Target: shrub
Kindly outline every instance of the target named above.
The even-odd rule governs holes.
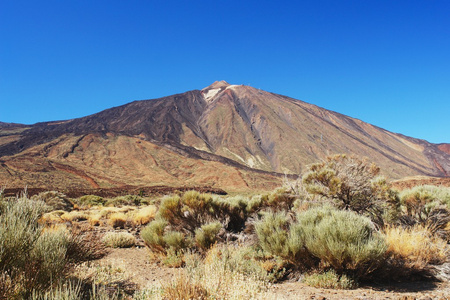
[[[61,217],[61,215],[65,214],[67,212],[61,211],[51,211],[53,212],[46,213],[45,212],[39,220],[39,223],[44,224],[48,224],[61,223],[65,221]]]
[[[191,300],[189,299],[208,299],[209,295],[205,287],[198,283],[193,281],[192,279],[187,276],[179,275],[171,284],[167,284],[162,287],[164,299]]]
[[[167,197],[163,198],[158,215],[167,220],[174,230],[184,230],[192,233],[202,225],[216,221],[220,221],[228,231],[240,231],[245,225],[247,203],[240,200],[236,197],[229,200],[211,196],[210,194],[202,194],[195,191],[187,191],[181,198],[177,196]]]
[[[436,234],[447,240],[449,239],[449,232],[446,228],[450,221],[450,188],[424,185],[401,191],[399,195],[400,196],[401,206],[404,214],[399,220],[404,224],[410,226],[417,224],[429,228],[433,234]]]
[[[156,206],[152,205],[139,209],[136,213],[133,218],[133,222],[138,225],[144,225],[148,224],[151,220],[153,220],[156,214],[157,210]]]
[[[165,228],[169,224],[164,219],[158,218],[150,222],[141,232],[141,236],[147,246],[151,249],[155,251],[165,253],[165,247],[166,245],[163,237]]]
[[[36,242],[30,254],[29,259],[34,263],[36,269],[36,263],[39,267],[35,271],[34,277],[36,278],[36,285],[39,287],[45,287],[52,281],[62,276],[68,262],[66,258],[68,249],[69,239],[68,232],[64,229],[60,229],[56,231],[49,231],[43,232]]]
[[[280,212],[278,213],[267,213],[263,219],[255,224],[255,230],[259,241],[259,245],[266,253],[283,257],[287,257],[289,253],[288,238],[288,234],[289,222],[288,218],[285,213]]]
[[[102,197],[94,195],[85,195],[76,200],[77,204],[84,206],[95,206],[104,205],[106,202],[106,200]]]
[[[43,201],[32,201],[25,198],[21,198],[13,201],[8,201],[3,208],[0,217],[0,270],[9,272],[14,268],[23,268],[29,260],[28,254],[32,249],[40,236],[42,231],[42,227],[38,225],[38,221],[46,207]]]
[[[403,270],[403,272],[412,273],[426,270],[429,264],[441,264],[447,261],[449,253],[449,250],[445,241],[437,237],[433,236],[431,232],[426,228],[419,226],[414,226],[410,228],[394,227],[390,226],[385,229],[385,237],[388,247],[387,251],[389,256],[393,261],[391,262],[399,268],[405,268],[410,270]]]
[[[110,225],[115,228],[117,227],[124,228],[127,221],[127,216],[123,213],[114,213],[110,215],[109,220]]]
[[[164,234],[163,238],[164,244],[165,242],[166,247],[170,247],[168,248],[175,253],[177,253],[181,250],[188,248],[190,245],[190,239],[185,237],[183,233],[175,231],[169,231]]]
[[[135,237],[131,234],[127,232],[110,232],[106,234],[105,234],[102,240],[105,245],[109,247],[118,248],[126,248],[131,247],[135,245],[136,241]]]
[[[285,271],[283,262],[279,260],[267,259],[260,253],[256,251],[254,247],[246,246],[247,247],[228,245],[222,245],[216,244],[207,251],[204,260],[204,264],[211,264],[219,260],[223,266],[232,272],[236,272],[252,278],[266,282],[274,282],[279,280],[284,277]]]
[[[168,267],[174,268],[178,268],[183,266],[184,264],[184,254],[180,252],[177,252],[171,249],[168,249],[165,255],[160,259],[163,264]]]
[[[266,205],[277,211],[282,210],[287,211],[285,210],[290,210],[293,206],[294,203],[297,198],[297,196],[292,193],[288,189],[284,188],[278,188],[273,192],[268,195],[265,199],[266,201],[265,205]]]
[[[213,222],[215,223],[210,223],[202,226],[199,229],[195,230],[195,240],[197,244],[201,249],[205,250],[209,248],[214,244],[216,243],[217,239],[217,235],[222,227],[222,225],[218,222]]]
[[[137,206],[148,203],[148,201],[141,197],[137,195],[127,195],[125,196],[119,196],[112,199],[107,200],[104,205],[107,206],[130,206],[132,205]]]
[[[42,227],[38,224],[38,220],[45,209],[45,204],[41,201],[33,201],[25,198],[21,198],[10,201],[3,206],[0,216],[0,269],[2,285],[0,298],[9,298],[13,297],[22,298],[28,298],[33,289],[44,289],[50,286],[52,281],[56,283],[57,279],[66,271],[68,260],[66,259],[69,241],[69,237],[66,231],[60,230],[54,230],[43,232]]]
[[[245,275],[230,266],[229,261],[226,257],[221,257],[222,253],[213,251],[218,255],[210,254],[210,258],[203,261],[197,256],[193,255],[188,255],[186,261],[186,270],[188,270],[188,274],[183,275],[191,283],[199,286],[206,291],[208,295],[208,299],[263,299],[267,298],[266,292],[267,288],[267,282],[256,278],[253,276]]]
[[[332,199],[336,204],[338,208],[346,209],[367,215],[375,222],[381,225],[384,223],[383,216],[388,209],[391,216],[395,216],[398,208],[398,198],[395,192],[391,190],[385,179],[378,176],[379,172],[379,168],[374,164],[367,161],[367,159],[361,159],[355,156],[339,155],[327,157],[324,161],[313,164],[308,167],[308,171],[302,176],[302,181],[307,192],[320,196],[326,199]]]
[[[75,264],[83,262],[103,258],[107,253],[105,245],[98,241],[101,241],[102,237],[98,232],[92,231],[87,231],[76,224],[73,225],[71,229],[68,242],[67,257],[68,261],[72,264]]]
[[[62,220],[72,222],[77,221],[81,221],[88,220],[88,214],[82,211],[73,211],[71,212],[67,212],[61,215],[60,217]]]
[[[283,212],[272,213],[270,212],[265,215],[263,219],[255,224],[255,229],[258,239],[258,245],[268,254],[281,257],[297,268],[310,267],[314,265],[314,261],[310,254],[305,247],[305,239],[302,227],[295,223],[291,224],[292,220]]]
[[[336,289],[353,289],[357,287],[357,283],[350,277],[345,274],[339,275],[333,270],[331,270],[321,273],[316,273],[306,274],[303,279],[303,280],[307,285],[312,286],[317,288]]]
[[[93,214],[89,215],[88,220],[89,218],[89,224],[91,224],[93,226],[98,226],[100,225],[100,221],[102,217],[103,216],[99,213],[95,213],[97,214]]]
[[[56,210],[60,210],[69,211],[73,209],[73,205],[69,199],[66,195],[60,192],[54,191],[46,191],[48,192],[43,192],[38,194],[31,197],[31,200],[41,201],[45,202],[48,207],[49,205],[49,209],[53,211]]]
[[[181,208],[182,208],[180,200],[181,200],[179,196],[167,196],[162,199],[160,207],[158,213],[160,217],[166,220],[171,224],[175,225],[179,225],[181,224],[184,217],[182,213]]]
[[[303,231],[305,245],[308,251],[320,260],[323,267],[330,266],[340,274],[347,272],[351,272],[357,276],[365,276],[377,268],[381,262],[386,252],[387,246],[382,236],[376,231],[371,221],[367,218],[360,216],[353,212],[347,211],[341,211],[329,208],[315,208],[298,214],[298,230]]]

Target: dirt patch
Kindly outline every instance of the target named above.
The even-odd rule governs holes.
[[[101,265],[110,265],[123,268],[125,272],[126,277],[128,277],[130,281],[138,285],[141,290],[156,284],[169,282],[183,270],[183,269],[163,267],[155,263],[150,261],[149,250],[144,247],[133,247],[135,248],[121,249],[112,249],[108,255],[96,261]]]
[[[339,290],[316,288],[308,286],[301,282],[288,282],[290,281],[271,285],[269,296],[272,299],[328,299],[332,300],[353,299],[450,299],[450,283],[415,282],[365,286],[352,290]],[[97,262],[103,265],[108,264],[124,268],[127,277],[141,288],[149,287],[153,285],[164,284],[169,282],[184,270],[162,266],[150,261],[148,249],[141,247],[140,248],[118,249],[113,249],[107,256],[95,262]]]

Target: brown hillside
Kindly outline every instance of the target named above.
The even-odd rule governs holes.
[[[285,173],[295,176],[308,164],[335,153],[352,153],[368,157],[379,165],[386,174],[393,178],[418,175],[437,176],[448,176],[450,169],[450,156],[444,144],[439,145],[393,133],[361,121],[294,99],[241,85],[231,85],[221,80],[202,90],[197,90],[153,100],[137,101],[82,118],[64,121],[40,123],[28,126],[17,124],[0,123],[0,182],[10,187],[80,187],[89,188],[149,185],[203,185],[235,190],[269,189],[280,183]]]

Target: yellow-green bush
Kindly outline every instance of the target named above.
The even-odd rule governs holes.
[[[201,249],[205,250],[209,248],[214,244],[216,243],[217,239],[217,235],[222,227],[222,224],[219,222],[214,222],[212,223],[206,224],[195,230],[195,241],[197,244]]]
[[[303,280],[307,285],[319,288],[334,289],[352,289],[357,287],[357,282],[347,275],[343,274],[339,275],[333,270],[329,270],[324,272],[318,272],[307,274],[304,276]]]
[[[57,282],[67,270],[68,264],[72,258],[76,257],[72,251],[75,241],[65,229],[43,231],[43,226],[39,225],[38,221],[45,209],[45,204],[41,201],[35,201],[23,197],[2,204],[0,216],[0,269],[1,279],[0,298],[13,299],[28,298],[33,290],[44,290]]]
[[[329,156],[321,162],[310,165],[302,177],[302,182],[307,192],[327,200],[332,200],[335,205],[341,209],[352,210],[360,214],[364,214],[380,225],[386,223],[384,217],[387,215],[394,219],[397,214],[399,202],[398,197],[395,191],[391,190],[389,185],[383,177],[378,177],[380,170],[374,163],[370,163],[367,159],[361,158],[351,155],[340,154],[342,155]]]
[[[309,209],[296,215],[297,221],[291,221],[284,213],[268,213],[255,227],[260,247],[268,253],[281,257],[299,269],[316,267],[327,268],[331,267],[340,274],[350,272],[358,276],[364,276],[371,272],[378,267],[383,258],[387,248],[382,236],[376,232],[375,227],[369,219],[348,211],[340,211],[330,207]]]
[[[106,202],[106,200],[102,197],[94,195],[86,195],[74,200],[78,205],[85,206],[93,206],[104,205]]]
[[[386,243],[382,235],[376,231],[372,222],[367,218],[350,211],[343,211],[330,208],[316,208],[297,214],[298,223],[294,225],[294,230],[300,231],[304,236],[304,240],[305,246],[310,253],[319,259],[323,267],[330,266],[340,274],[350,272],[358,276],[364,276],[376,269],[382,261],[387,249]]]
[[[190,237],[186,237],[183,233],[175,231],[169,231],[164,234],[163,239],[165,243],[169,249],[170,250],[176,253],[177,253],[181,250],[188,248],[191,245],[191,241]]]
[[[165,253],[166,244],[164,240],[164,233],[165,229],[168,223],[165,219],[157,218],[148,224],[141,232],[141,236],[147,246],[154,251],[161,252]]]
[[[31,197],[31,200],[41,201],[45,202],[51,211],[58,210],[70,211],[73,207],[72,203],[66,195],[60,192],[56,191],[46,191],[48,192],[43,192],[38,194]]]
[[[109,233],[105,234],[102,240],[105,245],[109,247],[118,248],[126,248],[131,247],[135,245],[136,241],[135,237],[131,234],[127,232],[107,232]]]

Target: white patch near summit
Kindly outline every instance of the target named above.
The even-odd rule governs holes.
[[[212,89],[208,90],[205,96],[204,96],[206,101],[209,102],[211,102],[214,97],[220,92],[221,88],[217,88],[219,89]]]

